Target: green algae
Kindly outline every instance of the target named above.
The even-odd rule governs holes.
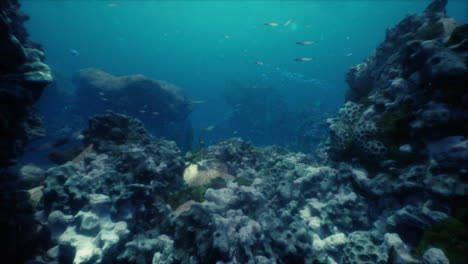
[[[372,101],[367,97],[361,97],[363,98],[359,99],[358,103],[366,107],[370,107],[368,106],[372,105]]]
[[[414,154],[405,152],[399,150],[400,145],[404,144],[408,136],[407,133],[410,119],[409,112],[409,103],[404,102],[392,110],[385,113],[377,123],[377,127],[379,128],[379,140],[381,140],[387,148],[387,157],[400,163],[401,164],[409,164],[414,158]]]
[[[201,160],[201,159],[204,155],[206,151],[205,152],[203,148],[199,148],[192,151],[189,151],[185,154],[184,159],[187,163],[194,163],[197,161]]]
[[[463,264],[468,263],[468,255],[465,253],[468,252],[468,227],[455,217],[449,217],[433,225],[429,229],[425,230],[417,246],[413,250],[413,254],[416,258],[420,258],[426,250],[432,247],[440,248],[445,254],[450,261],[451,264]]]
[[[407,130],[409,119],[408,111],[408,107],[405,103],[393,109],[388,111],[387,111],[377,123],[377,127],[379,128],[380,132],[380,140],[388,147],[392,146],[399,145],[401,138],[406,136]]]
[[[459,26],[453,30],[453,31],[449,39],[445,45],[446,47],[451,46],[457,44],[466,39],[468,39],[468,24],[464,24],[464,25]]]
[[[195,186],[187,186],[183,187],[175,194],[168,198],[167,203],[174,209],[186,202],[193,200],[197,202],[201,202],[206,201],[204,197],[206,192],[209,188],[216,189],[220,189],[226,187],[226,181],[222,178],[218,177],[213,179],[208,183],[203,185]]]
[[[241,177],[237,177],[232,181],[238,184],[240,186],[250,186],[253,182],[253,180],[245,177],[239,176]]]
[[[439,37],[443,34],[444,29],[442,23],[437,22],[435,23],[431,23],[426,26],[417,33],[415,37],[415,40],[430,40],[435,39]]]

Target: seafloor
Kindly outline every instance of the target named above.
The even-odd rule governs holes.
[[[81,138],[83,147],[59,166],[44,170],[33,165],[15,166],[28,143],[42,135],[41,124],[33,105],[53,78],[40,45],[29,40],[23,22],[28,18],[21,13],[16,0],[0,1],[0,193],[1,255],[2,263],[133,263],[138,264],[203,263],[339,263],[346,264],[385,263],[468,264],[468,187],[468,27],[447,16],[445,10],[446,0],[434,0],[422,14],[408,16],[387,31],[385,40],[361,63],[352,67],[345,76],[349,85],[345,104],[337,117],[328,120],[329,134],[326,145],[310,154],[293,153],[279,147],[256,147],[236,137],[183,155],[174,142],[156,138],[146,132],[142,122],[129,116],[112,112],[104,112],[91,118]],[[190,108],[177,93],[157,93],[164,98],[181,103],[164,116],[174,118],[185,117]],[[107,74],[90,69],[81,72],[83,80],[96,84]],[[145,79],[146,84],[164,86]]]

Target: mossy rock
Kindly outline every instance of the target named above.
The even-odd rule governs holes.
[[[465,24],[455,28],[445,46],[451,46],[459,43],[465,39],[468,39],[468,24]]]
[[[182,188],[175,194],[168,198],[167,203],[174,209],[188,201],[193,200],[197,202],[201,202],[205,201],[204,196],[206,192],[209,188],[216,189],[220,189],[226,187],[226,181],[222,178],[218,177],[213,179],[207,184],[196,186],[186,186]]]
[[[253,181],[254,180],[245,177],[239,176],[241,177],[237,177],[232,181],[238,184],[240,186],[248,186],[252,185]]]
[[[370,106],[371,104],[372,106],[372,101],[367,97],[361,97],[363,98],[359,99],[358,103],[365,106],[366,108]]]
[[[400,146],[407,143],[409,140],[409,124],[411,120],[411,104],[409,101],[405,101],[395,108],[385,113],[376,124],[379,130],[378,138],[387,148],[387,152],[386,157],[396,161],[401,165],[405,165],[409,164],[419,157],[413,153],[400,151]]]
[[[385,113],[382,117],[377,123],[377,127],[379,128],[380,132],[380,140],[389,148],[394,148],[398,149],[401,144],[402,139],[406,139],[408,137],[407,132],[408,132],[409,118],[410,120],[408,106],[405,102],[397,107]]]
[[[420,258],[426,250],[432,247],[440,248],[445,254],[450,261],[451,264],[464,264],[468,263],[468,227],[463,223],[454,217],[449,217],[437,223],[436,223],[424,232],[418,245],[413,249],[413,253],[416,258]]]
[[[442,23],[438,22],[434,23],[431,23],[426,26],[417,33],[415,37],[415,40],[430,40],[435,39],[439,37],[443,34],[444,30]]]
[[[189,151],[185,154],[184,159],[187,164],[189,164],[194,163],[203,159],[208,153],[206,149],[204,148],[198,148],[198,149],[191,151]]]

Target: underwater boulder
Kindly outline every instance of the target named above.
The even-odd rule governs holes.
[[[183,94],[181,89],[175,85],[165,81],[155,80],[140,74],[136,75],[119,76],[115,76],[101,70],[93,68],[88,68],[78,71],[74,76],[74,82],[78,88],[77,92],[78,104],[80,106],[86,105],[88,110],[95,113],[107,109],[116,110],[130,114],[141,114],[161,120],[174,121],[185,120],[193,108],[193,103]]]

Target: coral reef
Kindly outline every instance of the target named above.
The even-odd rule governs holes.
[[[392,194],[414,187],[416,197],[422,188],[436,188],[424,182],[425,171],[418,167],[411,170],[398,181],[400,185],[389,189],[373,190],[380,185],[372,183],[364,169],[357,169],[346,163],[325,165],[310,155],[289,152],[279,147],[257,148],[239,139],[233,139],[218,143],[199,153],[184,164],[181,154],[173,143],[153,138],[144,131],[140,122],[130,117],[109,112],[92,118],[85,133],[84,143],[94,147],[82,157],[47,171],[43,205],[52,237],[51,248],[46,256],[38,256],[39,263],[50,263],[54,260],[63,263],[174,263],[384,263],[390,258],[411,263],[413,259],[405,242],[411,240],[412,229],[422,230],[447,217],[449,210],[442,205],[441,194],[425,195],[432,203],[413,197],[399,203]],[[447,197],[456,197],[449,187],[443,194]],[[392,186],[394,179],[387,179],[383,187]],[[379,191],[378,198],[367,199]]]
[[[347,81],[350,87],[346,96],[347,102],[337,118],[329,119],[330,137],[330,151],[337,160],[342,159],[359,158],[362,165],[372,170],[398,167],[402,168],[410,163],[423,162],[434,157],[434,151],[425,149],[433,149],[433,143],[451,137],[460,138],[461,142],[468,131],[464,124],[468,121],[466,86],[468,79],[468,52],[464,35],[465,27],[446,15],[445,8],[446,1],[435,1],[420,15],[409,15],[394,27],[387,31],[386,38],[364,62],[352,67],[347,74]],[[462,163],[468,163],[465,144],[460,143],[450,159]],[[440,155],[435,159],[444,169],[448,166]],[[453,165],[450,172],[455,174],[466,173],[466,167],[456,172]],[[351,152],[353,157],[345,156]]]
[[[43,239],[27,240],[13,246],[27,245],[29,259],[32,245],[38,246],[33,263],[169,264],[226,263],[298,263],[302,264],[429,263],[467,263],[466,251],[467,143],[467,99],[466,94],[467,58],[466,41],[457,22],[445,15],[446,0],[434,0],[422,14],[409,16],[387,32],[386,40],[363,63],[350,69],[347,76],[350,89],[345,106],[336,118],[329,119],[330,137],[328,145],[310,154],[294,153],[277,146],[257,147],[239,138],[226,140],[188,154],[184,157],[174,142],[155,138],[148,133],[138,119],[109,111],[90,118],[88,127],[83,133],[83,151],[66,163],[45,171],[29,166],[21,170],[22,183],[32,189],[6,194],[22,202],[5,206],[7,212],[31,216],[34,211],[38,223],[27,217],[19,219],[29,233],[42,231]],[[89,85],[97,85],[103,94],[112,93],[114,82],[145,79],[140,76],[115,77],[91,70],[99,76],[98,80],[112,79],[102,85],[91,80]],[[227,99],[237,102],[235,93]]]

